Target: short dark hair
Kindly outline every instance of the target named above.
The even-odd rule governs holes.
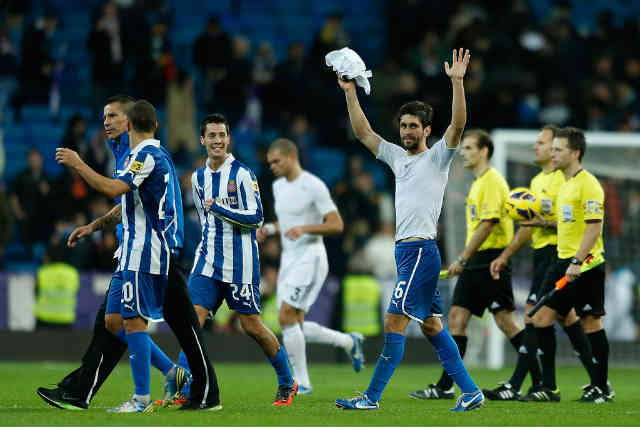
[[[268,150],[270,152],[277,150],[281,152],[282,154],[287,155],[294,154],[298,157],[298,149],[295,143],[289,139],[283,138],[278,138],[271,144]]]
[[[229,123],[224,115],[218,113],[210,114],[203,118],[200,124],[200,136],[205,137],[206,127],[209,123],[224,124],[226,128],[227,134],[230,135]]]
[[[412,115],[418,117],[423,127],[430,126],[432,122],[434,112],[431,106],[420,101],[411,101],[401,106],[398,112],[397,117],[397,122],[399,123],[402,116],[406,114]]]
[[[558,130],[554,138],[566,138],[568,142],[568,146],[572,151],[580,150],[579,161],[581,161],[586,151],[586,141],[585,136],[583,131],[577,128],[573,127],[566,127]]]
[[[138,100],[125,112],[130,122],[133,129],[138,132],[154,132],[156,129],[157,120],[155,107],[149,102],[145,100]]]
[[[464,137],[472,137],[476,138],[476,144],[478,149],[487,148],[488,152],[488,159],[492,158],[494,147],[493,141],[490,135],[487,131],[480,129],[471,129],[465,133]]]
[[[121,94],[117,94],[108,98],[105,102],[105,106],[114,103],[119,103],[122,105],[134,104],[135,100],[134,98],[128,95]]]
[[[557,134],[560,129],[558,126],[551,124],[546,124],[540,129],[543,131],[547,130],[551,131],[552,135],[552,138],[555,138]]]

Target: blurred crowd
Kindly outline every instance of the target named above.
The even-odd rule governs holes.
[[[272,176],[265,164],[265,149],[278,136],[289,137],[299,145],[303,166],[322,176],[315,155],[320,148],[340,149],[346,166],[330,184],[345,223],[345,234],[327,241],[332,273],[341,277],[349,271],[377,269],[380,276],[393,274],[393,259],[378,256],[393,245],[393,188],[390,173],[376,178],[368,166],[371,156],[352,140],[342,93],[324,63],[325,53],[346,46],[354,47],[341,9],[327,15],[309,43],[291,39],[286,54],[278,58],[270,41],[252,40],[245,34],[228,32],[221,18],[212,15],[191,47],[191,67],[178,67],[170,36],[172,25],[168,0],[114,0],[99,2],[91,14],[92,28],[85,45],[92,82],[91,115],[71,116],[60,144],[78,151],[94,169],[110,176],[114,166],[97,118],[107,97],[119,92],[150,100],[161,110],[162,137],[181,172],[186,222],[185,252],[192,255],[201,233],[191,197],[190,173],[204,161],[197,134],[197,121],[206,112],[222,112],[230,119],[234,154],[258,173],[267,220],[273,220]],[[544,18],[533,13],[534,0],[488,2],[395,0],[386,4],[385,49],[376,57],[363,57],[373,71],[372,96],[360,96],[373,127],[386,139],[396,140],[394,113],[406,100],[421,99],[435,107],[433,135],[442,135],[450,117],[451,86],[443,71],[443,61],[450,59],[452,48],[464,46],[473,54],[465,84],[470,128],[536,128],[542,124],[571,125],[587,129],[640,133],[640,19],[622,19],[610,10],[598,11],[593,28],[576,28],[569,1],[555,1]],[[12,238],[21,241],[26,254],[36,260],[42,257],[52,236],[63,236],[107,211],[112,202],[95,193],[76,175],[65,169],[55,176],[46,174],[39,146],[28,150],[28,168],[13,177],[2,176],[6,186],[0,194],[0,253]],[[65,75],[65,46],[58,43],[60,33],[73,29],[60,27],[57,10],[45,7],[40,15],[31,20],[30,1],[5,0],[0,22],[0,123],[7,127],[21,122],[24,105],[45,104],[55,112],[66,95],[59,90]],[[68,260],[80,269],[112,270],[111,257],[115,242],[113,234],[105,231],[82,243],[82,250],[67,251]],[[638,190],[616,203],[614,186],[607,192],[607,215],[621,220],[609,221],[610,233],[637,236],[636,222],[622,219],[640,209]],[[264,279],[272,278],[278,264],[279,242],[274,238],[261,247]],[[17,27],[23,30],[21,48],[17,50],[8,34]],[[4,153],[0,144],[0,173]]]

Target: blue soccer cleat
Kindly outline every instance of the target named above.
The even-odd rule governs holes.
[[[355,372],[359,372],[362,368],[364,361],[363,346],[364,336],[360,333],[350,333],[350,335],[353,340],[353,345],[349,353],[350,358],[351,356],[353,368]]]
[[[479,390],[471,393],[462,393],[458,399],[455,407],[449,410],[452,412],[468,411],[479,408],[484,405],[485,399],[483,393]]]
[[[379,404],[370,400],[365,394],[349,399],[336,399],[335,401],[336,407],[347,410],[375,410],[379,409]]]

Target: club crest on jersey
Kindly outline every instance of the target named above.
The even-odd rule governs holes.
[[[234,180],[230,180],[227,187],[227,191],[228,193],[232,193],[237,191],[237,187]]]

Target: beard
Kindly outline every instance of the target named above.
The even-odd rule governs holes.
[[[418,140],[417,140],[413,138],[407,138],[409,139],[405,139],[402,141],[404,146],[407,150],[413,150],[417,148],[418,146]]]

